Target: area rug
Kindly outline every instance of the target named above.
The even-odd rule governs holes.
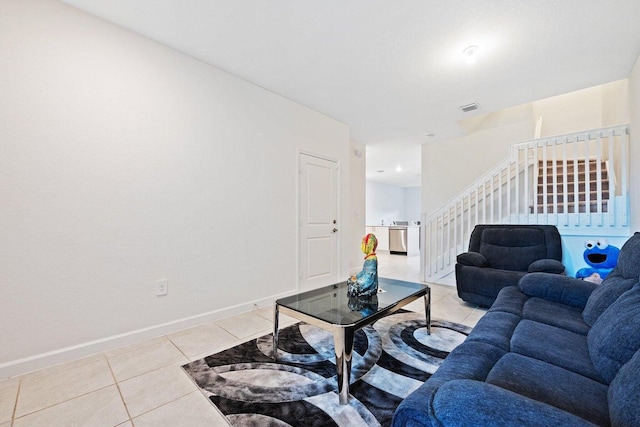
[[[449,352],[464,340],[472,328],[443,320],[432,320],[432,335],[427,335],[424,313],[398,312],[357,331],[353,356],[349,405],[339,405],[332,334],[321,329],[301,322],[280,330],[277,363],[272,360],[272,334],[266,335],[221,352],[187,364],[183,368],[205,395],[226,417],[232,426],[323,426],[367,426],[389,426],[396,408],[405,397],[417,388],[435,372]]]

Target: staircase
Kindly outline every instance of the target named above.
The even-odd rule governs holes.
[[[470,235],[476,224],[548,224],[557,226],[562,235],[591,235],[628,236],[630,232],[628,222],[628,180],[629,130],[628,125],[617,126],[536,139],[512,145],[509,156],[432,214],[422,216],[422,269],[425,281],[435,282],[453,272],[456,255],[467,250]]]
[[[552,161],[543,162],[539,160],[537,184],[537,200],[536,207],[529,205],[532,213],[536,212],[540,214],[549,213],[570,213],[607,212],[610,197],[608,164],[605,160],[598,163],[596,159],[577,159],[575,163],[558,163],[555,168]],[[590,191],[586,191],[588,185]]]

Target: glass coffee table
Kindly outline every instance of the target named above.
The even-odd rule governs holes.
[[[347,282],[342,282],[276,300],[274,312],[273,359],[277,360],[279,313],[284,313],[294,318],[329,331],[333,333],[336,361],[336,369],[340,404],[348,404],[352,355],[355,332],[365,326],[373,323],[383,317],[420,298],[424,298],[427,332],[431,334],[430,287],[424,284],[385,278],[379,278],[379,293],[370,297],[359,298],[347,296]]]

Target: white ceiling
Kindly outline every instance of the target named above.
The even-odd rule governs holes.
[[[435,143],[465,133],[456,122],[462,119],[627,77],[640,51],[640,1],[636,0],[395,0],[61,0],[66,3],[176,49],[350,125],[353,139],[367,145],[367,178],[404,187],[419,185],[419,145],[427,141],[426,133],[436,134],[428,140]],[[479,61],[472,66],[464,62],[462,50],[469,45],[479,45]],[[482,108],[472,113],[462,113],[458,106],[477,101]],[[404,173],[394,172],[397,165],[403,166]]]

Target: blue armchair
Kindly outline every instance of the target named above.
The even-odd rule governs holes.
[[[562,251],[560,234],[555,226],[545,225],[477,225],[470,236],[469,251],[458,255],[455,270],[458,296],[465,301],[487,307],[492,305],[501,289],[507,286],[515,286],[525,274],[534,272],[563,273],[565,269],[562,263]]]

